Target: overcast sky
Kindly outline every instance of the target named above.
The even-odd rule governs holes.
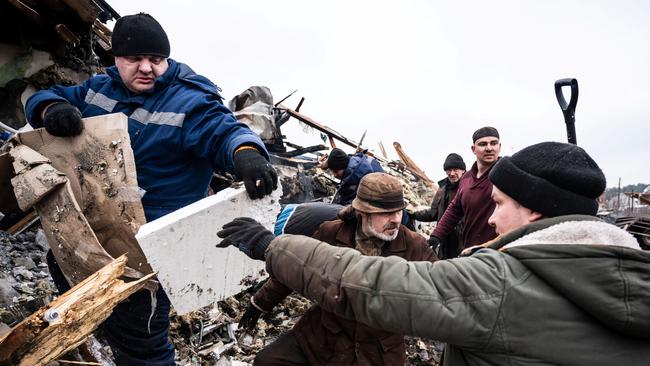
[[[398,140],[408,155],[434,180],[443,178],[443,160],[450,151],[461,154],[469,166],[474,160],[470,148],[472,131],[489,124],[501,131],[502,155],[510,155],[528,145],[549,140],[567,142],[564,120],[553,90],[555,79],[577,77],[580,89],[576,113],[577,143],[587,150],[605,172],[608,187],[619,184],[650,183],[650,1],[556,1],[300,1],[262,0],[218,2],[208,1],[108,0],[118,13],[125,15],[141,11],[150,13],[165,27],[171,42],[171,57],[185,63],[220,86],[227,101],[252,85],[268,85],[277,101],[297,88],[298,92],[285,103],[294,108],[302,96],[306,98],[301,112],[357,141],[367,128],[364,145],[378,152],[378,141],[382,141],[390,158],[398,158],[391,145]],[[294,119],[282,127],[291,142],[306,145],[320,143],[319,133],[305,134]]]

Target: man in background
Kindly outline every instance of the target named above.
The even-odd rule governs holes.
[[[459,182],[466,170],[466,166],[461,156],[452,152],[446,158],[443,165],[443,169],[448,177],[438,181],[439,188],[434,197],[431,204],[431,208],[415,212],[409,214],[413,219],[424,222],[440,221],[448,205],[454,198],[458,190]],[[462,231],[462,219],[447,236],[440,239],[440,246],[431,248],[438,251],[440,259],[447,259],[457,257],[462,247],[461,243],[459,243]]]
[[[338,190],[332,202],[333,203],[345,206],[350,204],[355,197],[359,183],[364,176],[370,173],[377,172],[383,172],[383,169],[377,160],[366,155],[362,151],[351,157],[346,154],[342,149],[334,148],[330,153],[326,162],[326,166],[334,176],[340,180]]]
[[[483,243],[496,237],[496,233],[493,227],[489,225],[487,221],[493,211],[495,206],[491,198],[492,184],[488,178],[489,173],[498,160],[501,146],[499,134],[496,128],[487,126],[476,130],[472,136],[473,142],[471,149],[476,159],[470,170],[461,178],[456,196],[448,206],[433,232],[429,242],[434,247],[440,245],[441,239],[451,234],[462,220],[463,226],[461,237],[462,249]]]

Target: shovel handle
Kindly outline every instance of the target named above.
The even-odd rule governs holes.
[[[556,97],[561,108],[564,113],[570,110],[574,112],[577,104],[578,96],[578,84],[577,79],[571,78],[566,78],[555,81],[555,91]],[[565,86],[571,86],[571,98],[569,103],[566,102],[561,88]]]
[[[578,84],[577,79],[571,78],[566,78],[555,81],[555,94],[564,116],[567,131],[568,143],[577,144],[575,129],[575,110],[578,98]],[[571,98],[568,104],[561,89],[565,86],[571,86]]]

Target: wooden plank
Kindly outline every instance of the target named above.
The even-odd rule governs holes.
[[[46,306],[40,309],[17,325],[8,333],[0,339],[0,365],[33,366],[47,365],[51,361],[77,346],[109,316],[116,305],[144,286],[146,282],[155,275],[151,274],[137,281],[126,283],[119,279],[125,269],[127,258],[123,256],[114,260],[56,299]]]
[[[404,163],[409,171],[421,179],[428,183],[435,183],[429,178],[426,175],[408,155],[404,151],[401,146],[398,142],[394,142],[393,145],[396,151],[400,158]]]
[[[16,223],[6,230],[7,233],[11,235],[17,235],[33,224],[38,219],[38,215],[36,211],[30,211],[26,216],[21,219]]]
[[[82,0],[61,0],[65,3],[72,9],[74,10],[81,20],[87,24],[93,24],[95,20],[99,14],[100,10],[95,4],[94,1]]]

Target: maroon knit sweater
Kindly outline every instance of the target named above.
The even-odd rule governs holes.
[[[495,238],[497,235],[493,227],[488,224],[488,220],[495,208],[495,204],[491,197],[492,188],[493,186],[488,177],[490,171],[494,165],[493,165],[479,178],[476,177],[478,169],[476,161],[472,166],[471,170],[466,172],[461,179],[459,185],[457,194],[446,209],[444,214],[438,223],[434,231],[433,235],[439,238],[443,238],[450,233],[461,219],[464,219],[464,226],[461,238],[461,248],[465,248],[483,243]]]

